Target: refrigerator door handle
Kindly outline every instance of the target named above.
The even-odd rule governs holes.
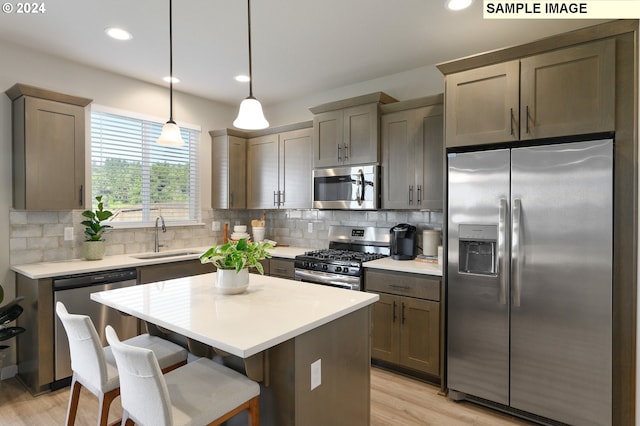
[[[521,261],[520,246],[520,234],[521,212],[521,199],[514,199],[513,208],[511,247],[512,255],[511,253],[512,291],[512,303],[514,307],[520,307],[521,277],[520,265]]]
[[[499,215],[498,230],[497,253],[499,288],[499,303],[504,305],[506,302],[507,272],[506,240],[507,204],[507,200],[503,198],[499,202]]]

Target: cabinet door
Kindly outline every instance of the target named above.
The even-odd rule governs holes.
[[[250,139],[248,143],[247,160],[247,208],[251,209],[264,208],[273,208],[277,206],[278,177],[278,134],[273,134]]]
[[[408,110],[383,115],[381,119],[382,169],[382,209],[403,209],[416,208],[416,176],[422,172],[417,169],[418,163],[416,157],[416,141],[422,139],[421,128],[416,120],[416,110]]]
[[[246,140],[230,135],[228,145],[229,143],[229,208],[246,208]]]
[[[312,162],[311,154],[312,142],[312,128],[281,133],[280,138],[279,153],[280,161],[279,188],[281,192],[281,207],[286,208],[312,208]]]
[[[445,103],[446,107],[446,147],[475,145],[518,140],[519,94],[519,61],[515,60],[452,74],[446,77]]]
[[[399,353],[398,349],[399,341],[399,332],[400,322],[399,313],[400,305],[397,297],[381,293],[378,293],[380,298],[373,306],[371,315],[372,323],[371,356],[376,359],[390,362],[397,363],[399,359]]]
[[[226,135],[220,135],[212,138],[212,180],[211,184],[212,188],[212,208],[216,209],[241,208],[246,208],[246,140],[238,137]]]
[[[23,158],[14,163],[14,174],[24,176],[24,180],[16,179],[19,187],[14,189],[15,193],[16,208],[57,210],[84,208],[85,147],[85,108],[38,98],[24,97],[23,111],[20,99],[14,103],[14,120],[16,115],[23,116],[24,127],[13,126],[16,132],[24,132],[23,138],[14,134],[14,151]]]
[[[439,331],[439,303],[420,299],[400,297],[401,334],[400,339],[400,364],[413,369],[423,371],[438,377],[440,372],[439,363],[439,350],[440,346]]]
[[[439,105],[417,109],[416,114],[419,129],[417,134],[419,138],[415,158],[421,160],[421,165],[417,168],[416,181],[416,200],[417,208],[424,209],[439,210],[443,209],[443,187],[444,141],[443,128],[444,124],[443,107]]]
[[[615,41],[611,39],[594,42],[530,57],[521,60],[521,139],[529,139],[590,133],[614,130],[615,92]]]
[[[342,163],[347,164],[378,163],[379,159],[379,144],[378,103],[373,103],[344,109]]]
[[[313,167],[328,167],[337,165],[342,160],[343,146],[343,110],[337,110],[320,113],[314,116],[313,157]]]

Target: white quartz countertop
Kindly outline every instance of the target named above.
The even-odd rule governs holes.
[[[365,268],[389,270],[393,271],[402,272],[424,274],[438,276],[442,276],[442,265],[413,260],[395,260],[389,257],[366,262],[363,264]]]
[[[90,261],[82,259],[75,259],[66,261],[46,262],[10,266],[13,271],[32,279],[37,279],[92,272],[96,272],[149,265],[167,263],[195,259],[210,247],[194,247],[153,253],[147,253],[105,256],[102,260],[96,260]],[[301,254],[310,249],[293,247],[277,247],[270,251],[273,257],[294,259],[297,254]],[[137,258],[139,256],[176,254],[174,253],[190,253],[182,255],[165,257],[145,258]]]
[[[214,287],[215,273],[213,273],[93,293],[91,299],[123,312],[153,323],[240,357],[246,358],[376,302],[380,298],[377,294],[348,290],[278,278],[251,274],[249,287],[246,292],[238,295],[224,295],[216,293]]]
[[[182,255],[150,258],[137,258],[141,256],[156,255],[156,253],[147,253],[105,256],[102,260],[90,261],[82,259],[75,259],[66,261],[44,262],[10,266],[13,271],[32,279],[48,278],[76,274],[105,271],[126,268],[133,268],[141,266],[197,259],[202,252],[206,251],[210,247],[194,247],[160,252],[160,255],[176,254],[177,253]],[[442,266],[413,260],[400,261],[389,258],[385,258],[363,263],[365,268],[392,270],[393,271],[415,273],[442,276]],[[310,248],[296,247],[284,247],[278,246],[269,251],[273,257],[292,259],[311,250]],[[190,254],[180,254],[186,252]]]

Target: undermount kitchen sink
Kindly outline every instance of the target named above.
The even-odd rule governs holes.
[[[148,253],[137,255],[130,256],[137,259],[150,259],[167,258],[183,256],[192,255],[198,255],[202,253],[200,251],[188,250],[183,251],[173,252],[168,252]]]

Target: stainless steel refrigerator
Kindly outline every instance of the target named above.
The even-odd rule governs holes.
[[[457,399],[465,398],[501,406],[565,423],[580,425],[611,425],[612,372],[613,140],[608,139],[448,154],[447,379],[451,397]]]

